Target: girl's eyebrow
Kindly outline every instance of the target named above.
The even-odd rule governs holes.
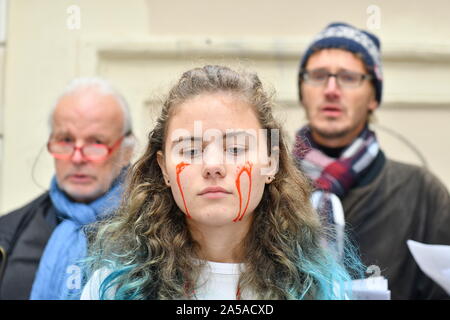
[[[200,141],[200,142],[204,139],[201,137],[185,136],[181,136],[178,138],[173,140],[172,143],[172,147],[176,144],[187,141],[192,141],[190,142],[196,141]]]
[[[188,141],[191,142],[203,142],[203,137],[189,136],[180,136],[180,137],[173,139],[171,145],[171,149],[175,145],[179,143]],[[223,139],[227,139],[233,137],[241,135],[249,136],[250,137],[255,138],[255,136],[247,131],[245,130],[232,130],[228,131],[228,129],[222,136]]]
[[[223,138],[227,138],[232,137],[239,135],[244,135],[252,137],[256,137],[253,134],[245,130],[235,130],[231,131],[227,131],[223,136]]]

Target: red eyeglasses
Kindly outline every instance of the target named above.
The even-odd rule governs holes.
[[[74,144],[70,142],[50,140],[47,144],[47,148],[49,152],[54,158],[59,159],[68,160],[72,157],[76,150],[80,150],[81,153],[84,159],[91,161],[101,161],[107,159],[114,150],[118,148],[123,140],[128,134],[126,134],[121,137],[110,147],[104,144],[90,143],[84,145],[80,147],[75,146]]]

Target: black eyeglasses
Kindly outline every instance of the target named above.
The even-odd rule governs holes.
[[[312,70],[304,70],[300,72],[300,76],[303,81],[314,86],[322,86],[327,84],[330,77],[335,77],[337,82],[340,87],[345,88],[355,88],[360,86],[364,80],[368,80],[372,78],[372,76],[368,74],[359,73],[345,70],[338,71],[337,73],[332,73],[325,69],[316,69]]]

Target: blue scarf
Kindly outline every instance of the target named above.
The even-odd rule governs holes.
[[[83,227],[105,217],[116,209],[120,203],[123,189],[122,184],[125,173],[125,168],[113,183],[109,191],[101,197],[88,204],[74,202],[58,187],[55,176],[52,180],[49,194],[52,202],[57,211],[57,215],[62,221],[54,230],[43,252],[33,285],[30,297],[31,300],[58,300],[79,299],[83,285],[82,269],[79,264],[81,259],[85,258],[87,253],[87,239]]]

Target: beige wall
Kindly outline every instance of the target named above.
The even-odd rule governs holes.
[[[9,0],[7,15],[7,34],[6,61],[2,69],[2,61],[5,49],[0,45],[0,85],[4,87],[3,110],[0,106],[3,134],[0,157],[0,213],[4,213],[25,203],[47,188],[52,172],[52,160],[44,150],[48,133],[47,122],[48,110],[63,87],[72,77],[98,75],[108,78],[122,91],[131,104],[134,123],[142,147],[157,110],[158,99],[183,70],[204,63],[220,62],[253,69],[277,90],[279,107],[277,111],[291,137],[296,129],[305,123],[303,112],[297,103],[295,80],[299,57],[314,34],[331,21],[346,21],[364,29],[374,16],[366,12],[370,5],[377,5],[381,12],[380,28],[372,30],[382,39],[385,80],[384,103],[378,112],[378,125],[374,127],[388,156],[408,162],[421,164],[420,158],[403,142],[388,132],[392,130],[409,140],[425,157],[429,167],[450,189],[450,149],[447,144],[450,136],[450,25],[447,13],[450,9],[450,2],[445,0],[425,1],[370,1],[358,0],[344,1],[251,0],[207,1],[143,0],[121,1],[97,0]],[[74,5],[79,7],[81,15],[81,29],[70,30],[66,22],[74,22],[72,14],[66,11]]]
[[[4,111],[4,95],[3,91],[4,87],[5,69],[6,43],[6,28],[7,4],[5,0],[0,0],[0,165],[2,164],[4,158],[3,155],[4,147],[3,149],[4,135],[4,127],[3,129],[4,121],[3,117]],[[0,181],[3,181],[2,171],[0,166]],[[1,184],[0,186],[0,204],[2,203]]]

